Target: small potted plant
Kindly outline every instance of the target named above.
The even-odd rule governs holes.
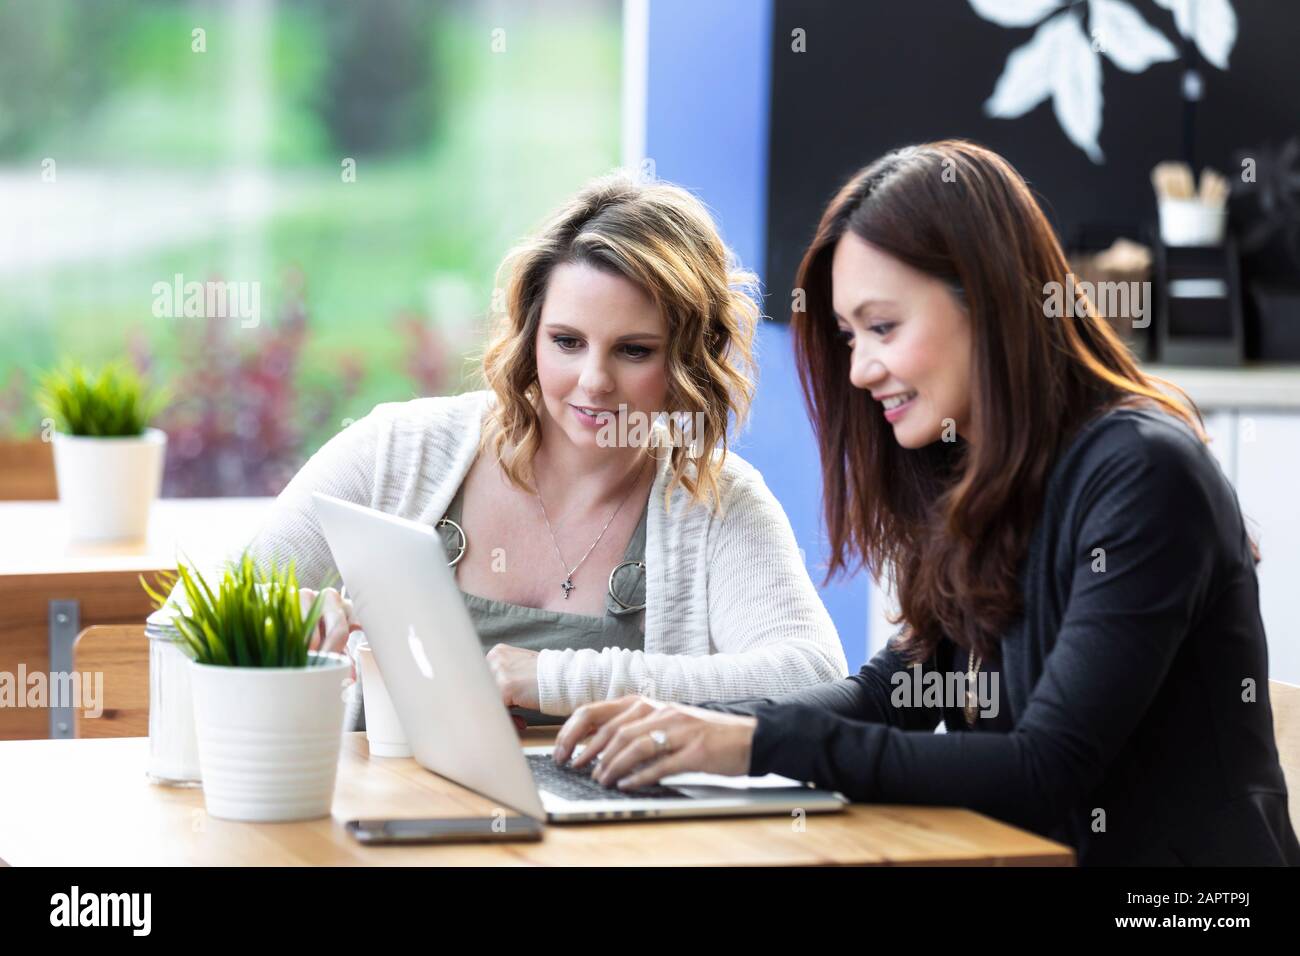
[[[84,540],[143,538],[147,533],[150,507],[160,492],[167,435],[148,424],[164,404],[163,394],[150,391],[132,369],[115,362],[92,374],[78,364],[70,363],[43,376],[35,399],[53,423],[53,453],[59,500],[66,511],[72,537]]]
[[[159,606],[169,603],[177,610],[172,622],[188,657],[198,757],[207,812],[220,819],[265,822],[313,819],[330,815],[343,732],[345,687],[350,683],[351,663],[345,655],[310,651],[311,638],[323,609],[321,594],[304,611],[293,566],[259,569],[248,553],[227,567],[214,590],[196,569],[178,563],[179,593],[169,600],[144,584]]]

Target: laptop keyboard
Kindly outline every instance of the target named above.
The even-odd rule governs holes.
[[[591,767],[574,768],[567,764],[562,766],[557,765],[549,754],[528,754],[526,758],[534,779],[539,788],[569,800],[603,800],[673,798],[686,798],[685,794],[673,788],[660,785],[653,785],[625,791],[614,787],[607,788],[590,777]]]

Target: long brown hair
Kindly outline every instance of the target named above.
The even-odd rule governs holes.
[[[853,176],[828,205],[796,279],[807,308],[791,315],[801,385],[821,450],[826,518],[831,548],[827,579],[860,565],[893,584],[904,629],[901,647],[912,661],[927,659],[943,636],[985,655],[996,655],[1000,634],[1022,608],[1017,573],[1039,512],[1049,472],[1072,432],[1112,405],[1153,403],[1187,422],[1202,441],[1208,441],[1199,412],[1185,393],[1164,380],[1145,375],[1108,323],[1077,288],[1079,319],[1065,302],[1064,318],[1050,318],[1044,306],[1047,283],[1066,284],[1070,267],[1049,223],[1022,178],[1004,158],[969,141],[949,140],[902,148],[883,156]],[[837,330],[832,305],[831,262],[837,242],[848,232],[959,291],[972,330],[972,416],[979,442],[937,441],[915,451],[899,447],[875,400],[849,382],[849,354]],[[1186,407],[1157,388],[1157,383],[1182,395]]]

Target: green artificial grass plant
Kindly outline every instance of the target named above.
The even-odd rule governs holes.
[[[246,551],[238,562],[227,566],[214,591],[196,569],[178,562],[178,573],[189,609],[173,604],[178,612],[173,621],[190,656],[202,664],[239,667],[306,667],[329,660],[321,655],[309,655],[310,640],[323,610],[323,594],[318,594],[304,615],[293,563],[283,568],[272,563],[265,570],[259,569]],[[141,584],[160,610],[170,600],[157,592],[141,577]],[[178,575],[159,575],[160,582],[170,592]]]
[[[141,435],[167,401],[162,393],[150,390],[133,369],[121,363],[112,363],[93,373],[77,363],[67,363],[58,369],[46,373],[41,379],[36,395],[37,404],[53,419],[57,430],[67,435],[93,437],[129,437]]]

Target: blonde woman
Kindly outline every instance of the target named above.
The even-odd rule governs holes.
[[[318,587],[336,570],[311,504],[315,490],[437,527],[506,706],[531,717],[567,715],[582,704],[637,692],[682,702],[776,694],[846,676],[846,661],[831,621],[809,578],[786,516],[756,471],[726,447],[729,424],[742,425],[752,395],[751,346],[758,315],[749,274],[737,271],[705,208],[682,188],[615,175],[590,183],[502,265],[507,307],[489,337],[482,364],[485,391],[381,405],[329,441],[290,482],[253,546],[256,557],[296,560],[300,582]],[[337,649],[361,624],[331,591],[319,644]]]

